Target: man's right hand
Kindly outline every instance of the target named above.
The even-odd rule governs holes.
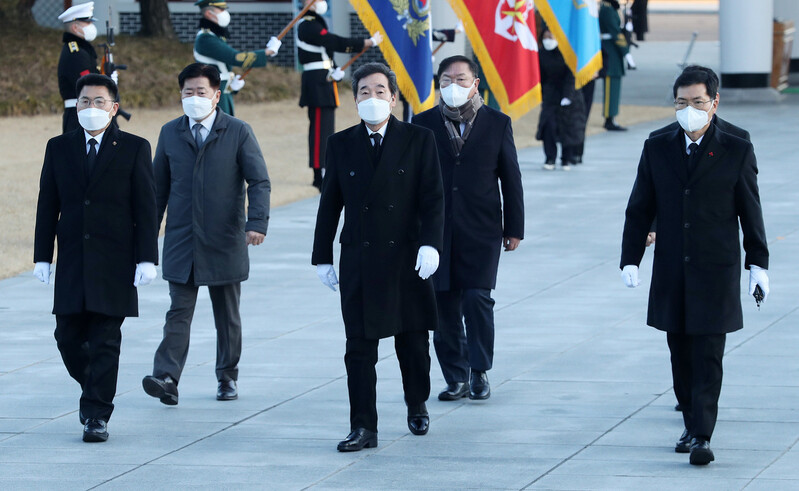
[[[623,281],[628,288],[634,288],[639,285],[638,270],[638,266],[632,265],[627,265],[622,268],[621,276]]]
[[[340,67],[336,67],[331,73],[330,77],[336,82],[340,81],[344,78],[345,74],[345,72],[341,70],[341,68]]]
[[[368,47],[373,47],[378,46],[383,40],[383,36],[378,30],[373,36],[369,38],[365,41],[365,45]]]
[[[37,262],[33,271],[33,275],[45,284],[49,284],[51,272],[50,263],[48,262]]]
[[[269,56],[276,56],[279,50],[282,45],[282,41],[273,35],[267,43],[265,52]]]
[[[331,290],[336,291],[336,285],[338,284],[338,280],[336,275],[335,270],[332,264],[321,264],[317,266],[317,274],[322,283],[330,288]]]
[[[656,241],[656,232],[649,232],[647,236],[645,246],[648,247],[655,243]]]

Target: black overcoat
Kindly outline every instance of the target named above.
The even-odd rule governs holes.
[[[332,135],[329,139],[325,166],[326,170],[316,223],[312,260],[312,264],[333,264],[333,244],[342,208],[344,212],[344,222],[341,234],[340,280],[342,313],[348,338],[379,339],[414,330],[436,329],[437,313],[432,279],[422,280],[414,269],[418,250],[421,245],[433,246],[441,253],[443,240],[444,202],[439,163],[433,134],[424,128],[401,122],[392,116],[389,121],[379,162],[375,167],[370,156],[371,147],[367,131],[363,123]]]
[[[442,172],[446,207],[445,211],[444,246],[439,268],[434,277],[436,289],[440,291],[470,288],[495,289],[499,259],[503,237],[524,238],[524,212],[522,183],[510,118],[498,111],[482,105],[478,112],[472,129],[458,157],[450,143],[440,108],[436,107],[415,116],[412,122],[434,131]]]
[[[655,136],[645,142],[632,192],[627,206],[622,245],[621,265],[638,265],[644,253],[646,236],[653,218],[657,217],[658,231],[649,299],[647,323],[659,330],[692,334],[718,334],[732,332],[742,328],[740,281],[741,266],[739,228],[743,231],[743,246],[746,253],[744,264],[747,269],[753,264],[768,269],[768,252],[757,183],[757,166],[752,144],[715,128],[699,148],[702,152],[696,168],[689,177],[686,164],[684,134],[681,129]]]
[[[145,139],[119,130],[111,125],[103,136],[94,171],[87,180],[86,173],[86,140],[82,129],[53,138],[48,142],[41,176],[35,229],[34,262],[52,262],[54,253],[54,240],[58,242],[58,258],[56,268],[54,315],[69,315],[89,311],[117,317],[138,316],[137,290],[133,285],[136,264],[140,262],[157,262],[157,246],[158,230],[150,145]]]
[[[586,120],[585,101],[581,92],[575,88],[575,78],[570,69],[566,64],[559,49],[548,50],[542,49],[539,53],[539,62],[541,74],[542,102],[536,136],[539,141],[543,139],[543,129],[549,119],[554,119],[556,123],[558,139],[563,145],[572,146],[584,143]],[[561,106],[561,101],[564,97],[572,101],[569,105]]]

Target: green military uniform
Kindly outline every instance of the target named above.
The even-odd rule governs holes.
[[[200,29],[196,36],[194,46],[194,58],[198,62],[216,66],[220,70],[221,82],[220,89],[222,93],[218,106],[222,111],[230,115],[234,115],[233,91],[228,88],[228,84],[234,75],[231,70],[235,66],[240,67],[245,70],[254,67],[264,67],[267,63],[267,55],[265,50],[241,52],[234,49],[226,42],[229,35],[228,30],[203,17],[200,21]],[[225,1],[199,0],[194,4],[202,8],[207,7],[228,8]]]
[[[625,75],[624,56],[629,52],[629,47],[621,27],[621,20],[616,7],[611,1],[602,0],[599,12],[599,21],[604,67],[604,100],[603,107],[606,120],[611,120],[619,113],[619,108],[621,85],[621,77]]]

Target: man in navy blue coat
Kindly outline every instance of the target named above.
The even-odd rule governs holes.
[[[414,117],[412,123],[431,129],[435,134],[445,191],[444,247],[438,271],[434,276],[440,328],[434,334],[434,346],[447,386],[438,396],[440,400],[456,400],[468,396],[472,399],[487,399],[490,395],[490,387],[486,373],[493,366],[494,322],[491,290],[495,288],[500,252],[503,244],[506,252],[515,250],[523,238],[524,224],[523,190],[510,118],[502,113],[485,106],[478,92],[478,68],[472,59],[462,56],[453,56],[440,62],[438,74],[442,97],[439,105]]]

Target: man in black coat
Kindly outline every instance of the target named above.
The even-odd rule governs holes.
[[[768,252],[757,183],[757,167],[752,143],[716,128],[712,120],[718,106],[718,78],[700,70],[685,70],[674,83],[676,116],[681,129],[650,138],[645,143],[626,213],[621,254],[622,279],[628,287],[638,286],[638,266],[644,253],[646,235],[655,216],[660,237],[656,245],[646,324],[666,332],[671,356],[674,391],[683,410],[685,429],[674,450],[690,454],[690,464],[704,465],[715,459],[709,444],[716,422],[722,379],[722,363],[726,334],[743,328],[740,294],[740,256],[739,223],[743,232],[744,266],[750,270],[749,294],[761,288],[765,298],[768,294]]]
[[[434,346],[447,386],[438,396],[440,400],[455,400],[468,396],[472,399],[487,399],[490,395],[490,387],[486,373],[493,366],[494,328],[493,301],[490,291],[495,288],[500,253],[503,243],[506,251],[514,251],[523,238],[524,224],[523,190],[510,118],[500,112],[483,105],[478,90],[477,65],[465,56],[453,56],[440,62],[438,75],[442,96],[439,106],[415,116],[412,122],[434,131],[442,171],[445,193],[444,245],[439,270],[434,276],[440,328],[434,334]]]
[[[312,185],[321,190],[324,163],[326,162],[325,152],[328,139],[335,131],[335,110],[339,104],[337,82],[343,79],[344,72],[334,66],[333,57],[335,52],[353,53],[377,45],[383,40],[379,31],[373,37],[365,39],[345,38],[331,33],[323,16],[327,11],[327,2],[323,0],[304,0],[305,5],[313,3],[309,11],[297,25],[298,62],[303,66],[301,85],[300,107],[308,107],[309,129],[308,141],[309,149],[309,164],[314,174]]]
[[[351,433],[338,446],[338,451],[356,451],[377,445],[376,372],[379,339],[394,336],[408,412],[408,427],[413,434],[425,435],[429,427],[429,416],[425,404],[430,392],[429,330],[434,330],[437,323],[434,289],[430,277],[436,270],[443,241],[444,203],[441,176],[434,136],[429,130],[399,121],[390,114],[398,99],[396,76],[386,65],[369,62],[354,72],[352,85],[359,114],[364,122],[330,137],[326,163],[327,171],[322,190],[316,224],[312,260],[323,283],[335,291],[337,280],[333,266],[333,244],[342,208],[346,214],[340,238],[341,307],[347,338],[345,360],[348,377]]]
[[[84,426],[83,440],[89,442],[105,441],[108,437],[107,424],[114,407],[113,400],[116,389],[122,325],[125,317],[138,315],[136,287],[150,283],[156,275],[158,227],[150,145],[142,138],[121,131],[110,122],[118,109],[116,84],[108,77],[90,73],[77,82],[77,104],[78,118],[83,128],[54,138],[48,142],[41,176],[35,230],[34,273],[43,283],[49,283],[50,265],[54,255],[54,239],[58,241],[57,277],[53,312],[56,316],[55,338],[64,363],[70,375],[82,386],[79,419]]]
[[[58,78],[59,90],[64,103],[64,111],[62,119],[62,134],[80,128],[77,117],[76,105],[77,101],[76,83],[79,78],[90,73],[99,73],[97,57],[97,53],[91,43],[96,37],[97,31],[93,16],[94,1],[72,6],[59,15],[58,19],[64,23],[63,45],[58,63]]]

